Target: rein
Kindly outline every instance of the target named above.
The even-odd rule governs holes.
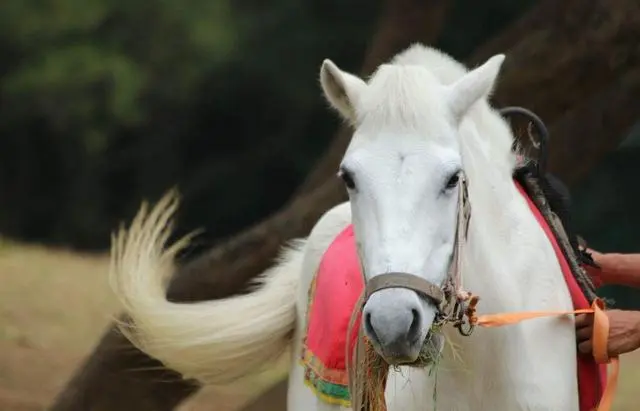
[[[591,308],[572,311],[550,311],[505,313],[476,316],[476,308],[479,298],[463,289],[461,273],[461,249],[467,239],[469,224],[471,217],[471,205],[469,199],[467,181],[463,173],[460,177],[456,234],[452,258],[444,284],[438,285],[412,274],[399,272],[380,274],[365,282],[365,288],[354,308],[347,331],[347,341],[349,341],[356,323],[366,302],[372,294],[383,289],[395,287],[409,289],[421,294],[433,301],[439,309],[433,325],[438,328],[450,323],[464,336],[470,336],[477,325],[488,328],[513,324],[530,319],[554,316],[594,313],[593,336],[593,356],[599,364],[609,363],[614,366],[597,409],[599,411],[607,411],[611,409],[619,371],[618,357],[609,358],[607,347],[609,331],[609,323],[604,303],[600,298],[594,298]],[[386,411],[385,389],[389,366],[374,350],[360,325],[353,355],[350,343],[346,343],[346,357],[352,408],[355,411]],[[434,358],[420,355],[417,361],[405,365],[417,367],[426,367]]]

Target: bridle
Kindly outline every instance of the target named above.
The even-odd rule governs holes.
[[[365,288],[363,296],[359,301],[356,309],[360,310],[373,293],[388,288],[403,288],[412,290],[426,297],[435,303],[438,309],[434,325],[441,326],[450,323],[464,336],[470,336],[474,329],[475,308],[479,298],[463,290],[460,269],[462,247],[467,240],[469,224],[471,217],[471,205],[469,200],[468,185],[464,172],[461,172],[459,183],[459,193],[457,211],[457,221],[456,234],[452,258],[444,284],[438,285],[414,274],[397,272],[387,273],[378,275],[365,282]],[[543,122],[536,114],[525,108],[514,106],[510,106],[500,109],[500,114],[506,117],[521,115],[530,119],[528,136],[534,146],[538,148],[539,154],[536,164],[536,170],[539,175],[546,173],[548,138],[549,134]],[[538,137],[538,142],[533,140],[532,127],[536,130]]]
[[[443,284],[438,285],[414,274],[399,272],[393,272],[377,275],[366,282],[363,297],[360,302],[363,306],[374,292],[389,288],[403,288],[412,290],[428,298],[439,308],[434,325],[441,326],[451,322],[463,336],[470,336],[475,326],[464,318],[474,314],[470,311],[475,307],[476,299],[470,303],[471,295],[462,290],[460,267],[462,247],[467,238],[469,225],[471,217],[471,206],[468,193],[468,185],[465,174],[461,172],[458,188],[457,223],[453,251],[447,275]]]
[[[463,336],[470,336],[474,328],[475,308],[478,298],[463,290],[461,280],[461,253],[468,234],[471,212],[466,176],[461,172],[458,185],[457,223],[453,251],[446,278],[440,286],[414,274],[399,272],[391,272],[378,275],[365,282],[365,288],[354,308],[347,331],[347,341],[349,341],[359,315],[368,299],[376,292],[389,288],[405,288],[416,292],[431,300],[439,308],[433,325],[439,327],[449,323],[453,324]],[[359,411],[369,411],[375,409],[387,410],[384,404],[384,390],[389,364],[380,364],[370,367],[368,361],[382,361],[373,351],[364,334],[362,327],[358,327],[355,349],[352,354],[350,342],[346,344],[347,369],[349,374],[349,390],[352,394],[351,400],[353,409]],[[425,359],[419,356],[417,360],[407,365],[419,367],[426,366]],[[374,381],[368,388],[364,387],[365,380]]]

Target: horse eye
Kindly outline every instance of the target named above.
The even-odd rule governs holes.
[[[446,187],[448,189],[452,189],[456,187],[459,181],[459,173],[456,173],[452,175],[447,182]]]
[[[347,170],[343,169],[339,169],[341,170],[338,173],[338,177],[340,177],[343,181],[347,188],[351,190],[355,189],[355,183],[353,178],[352,173]]]

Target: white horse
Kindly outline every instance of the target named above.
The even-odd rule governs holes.
[[[250,294],[194,304],[174,304],[165,299],[166,278],[172,273],[174,253],[184,242],[165,250],[170,219],[178,203],[166,198],[149,213],[141,212],[128,231],[121,231],[113,246],[112,275],[116,291],[136,325],[122,328],[135,345],[185,376],[211,384],[223,384],[278,367],[270,383],[289,372],[288,411],[342,410],[341,406],[324,403],[303,383],[303,367],[297,362],[306,326],[307,293],[324,251],[339,232],[352,222],[365,281],[386,272],[406,272],[440,285],[445,279],[454,244],[459,177],[463,171],[468,181],[473,216],[461,257],[465,289],[481,297],[479,312],[573,310],[572,302],[553,248],[511,179],[517,156],[511,150],[514,138],[506,122],[487,103],[505,56],[497,55],[471,71],[448,56],[432,48],[414,45],[380,67],[368,81],[343,71],[326,59],[320,70],[321,85],[328,102],[356,130],[338,171],[349,193],[349,201],[329,210],[317,223],[306,240],[299,240],[285,250],[280,261],[261,276],[259,286]],[[446,338],[458,346],[458,359],[446,354],[439,363],[436,406],[441,410],[472,411],[578,410],[578,389],[576,371],[576,347],[572,316],[537,319],[496,329],[477,329],[470,338],[445,327]],[[374,293],[364,306],[365,332],[378,353],[392,362],[395,355],[414,359],[428,334],[438,310],[432,302],[409,289],[389,288]],[[391,369],[385,393],[389,411],[433,410],[434,380],[425,369],[402,367]]]

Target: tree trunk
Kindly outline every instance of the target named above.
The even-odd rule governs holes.
[[[242,233],[178,270],[169,288],[167,297],[173,301],[196,301],[228,297],[242,291],[247,281],[269,266],[283,242],[292,238],[306,236],[320,216],[344,197],[344,188],[340,185],[328,180],[314,190],[296,199],[280,212],[254,227]],[[161,364],[135,348],[111,326],[91,355],[72,378],[51,407],[50,411],[170,411],[200,389],[194,382],[182,380],[179,374],[162,368]],[[371,73],[379,63],[388,59],[401,49],[414,41],[433,42],[441,28],[448,0],[417,1],[413,0],[387,0],[380,26],[363,64],[363,73]],[[267,405],[278,410],[284,409],[287,384],[281,383],[246,409],[266,411],[265,398],[274,405]],[[148,370],[141,373],[137,369]]]
[[[625,74],[611,85],[568,112],[552,125],[550,129],[549,166],[551,171],[569,184],[574,183],[584,176],[609,152],[617,147],[640,117],[640,64],[637,67]]]
[[[559,1],[542,0],[521,19],[472,54],[469,63],[475,65],[483,62],[494,54],[501,52],[506,54],[502,73],[499,78],[494,100],[496,105],[519,105],[534,111],[548,124],[552,123],[572,107],[586,100],[592,95],[613,82],[640,63],[640,49],[637,42],[640,37],[640,3],[636,0],[621,0],[614,2],[607,0],[570,0]],[[528,33],[512,47],[508,46],[512,37],[523,33]]]
[[[172,410],[187,398],[198,390],[199,386],[193,382],[183,380],[180,374],[165,368],[160,362],[145,355],[138,350],[123,336],[114,327],[110,327],[92,353],[60,394],[49,410],[54,411],[151,411]]]

